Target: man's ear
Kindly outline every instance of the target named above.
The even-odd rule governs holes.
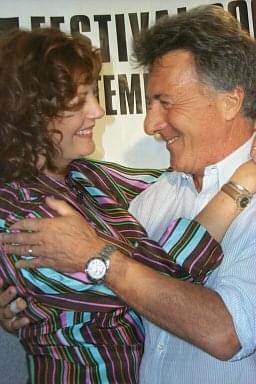
[[[222,96],[223,98],[222,103],[223,101],[223,110],[225,118],[228,121],[233,120],[241,111],[245,95],[244,91],[241,87],[237,87],[232,90],[233,91],[224,92]]]

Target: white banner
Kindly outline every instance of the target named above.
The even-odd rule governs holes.
[[[146,28],[156,22],[161,15],[183,12],[190,8],[200,4],[210,4],[214,2],[205,0],[201,1],[191,0],[147,0],[60,0],[1,0],[0,23],[0,31],[15,27],[31,29],[37,27],[53,26],[67,32],[80,32],[88,36],[96,46],[101,48],[103,63],[102,73],[99,79],[100,102],[106,111],[106,115],[97,125],[94,132],[98,150],[91,157],[112,161],[131,166],[152,167],[164,167],[169,165],[169,156],[163,143],[159,140],[145,136],[143,129],[143,120],[145,113],[145,82],[146,78],[141,69],[136,68],[136,63],[132,61],[132,39],[142,28]],[[238,0],[217,2],[238,18],[254,37],[256,29],[256,0],[248,1]]]

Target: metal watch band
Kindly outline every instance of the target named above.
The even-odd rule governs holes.
[[[108,243],[103,247],[103,249],[97,253],[97,254],[93,256],[95,257],[101,258],[106,262],[107,266],[107,270],[109,267],[109,259],[113,252],[117,250],[117,247],[115,245]]]
[[[233,181],[229,181],[229,182],[223,185],[221,189],[224,192],[232,198],[236,203],[238,209],[241,210],[247,207],[250,202],[253,195],[252,193],[248,191],[245,187]]]

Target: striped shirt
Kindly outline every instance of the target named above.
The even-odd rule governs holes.
[[[18,295],[26,299],[29,306],[25,312],[31,321],[30,325],[20,331],[20,340],[26,351],[29,370],[30,383],[95,384],[137,384],[139,365],[143,351],[144,330],[140,316],[125,304],[108,288],[102,284],[92,285],[85,273],[60,273],[50,268],[26,269],[15,269],[16,255],[6,255],[2,248],[0,256],[0,276],[5,281],[6,285],[13,284],[17,287]],[[148,239],[146,232],[128,212],[129,202],[137,195],[155,182],[162,172],[155,170],[134,170],[112,164],[81,160],[72,163],[65,183],[61,183],[44,175],[33,179],[30,183],[20,182],[5,183],[0,186],[0,229],[5,232],[10,225],[23,218],[54,217],[56,213],[45,204],[45,197],[49,195],[63,199],[80,212],[96,230],[100,237],[114,244],[123,252],[135,259],[165,274],[200,283],[204,282],[208,273],[220,263],[223,255],[220,247],[204,228],[194,221],[180,219],[170,222],[158,243]]]

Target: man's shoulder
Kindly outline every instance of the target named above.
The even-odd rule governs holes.
[[[149,194],[153,193],[162,189],[175,187],[180,184],[180,180],[182,180],[182,174],[179,172],[174,171],[170,169],[169,169],[162,172],[152,185],[149,186],[141,195],[142,197],[145,193]]]
[[[137,196],[132,202],[130,208],[132,211],[137,206],[143,207],[144,203],[148,206],[151,202],[152,206],[157,199],[157,201],[161,200],[161,196],[165,196],[167,195],[172,196],[176,195],[172,191],[176,190],[178,183],[179,185],[179,180],[181,176],[180,173],[171,170],[167,170],[161,174],[155,182]]]

